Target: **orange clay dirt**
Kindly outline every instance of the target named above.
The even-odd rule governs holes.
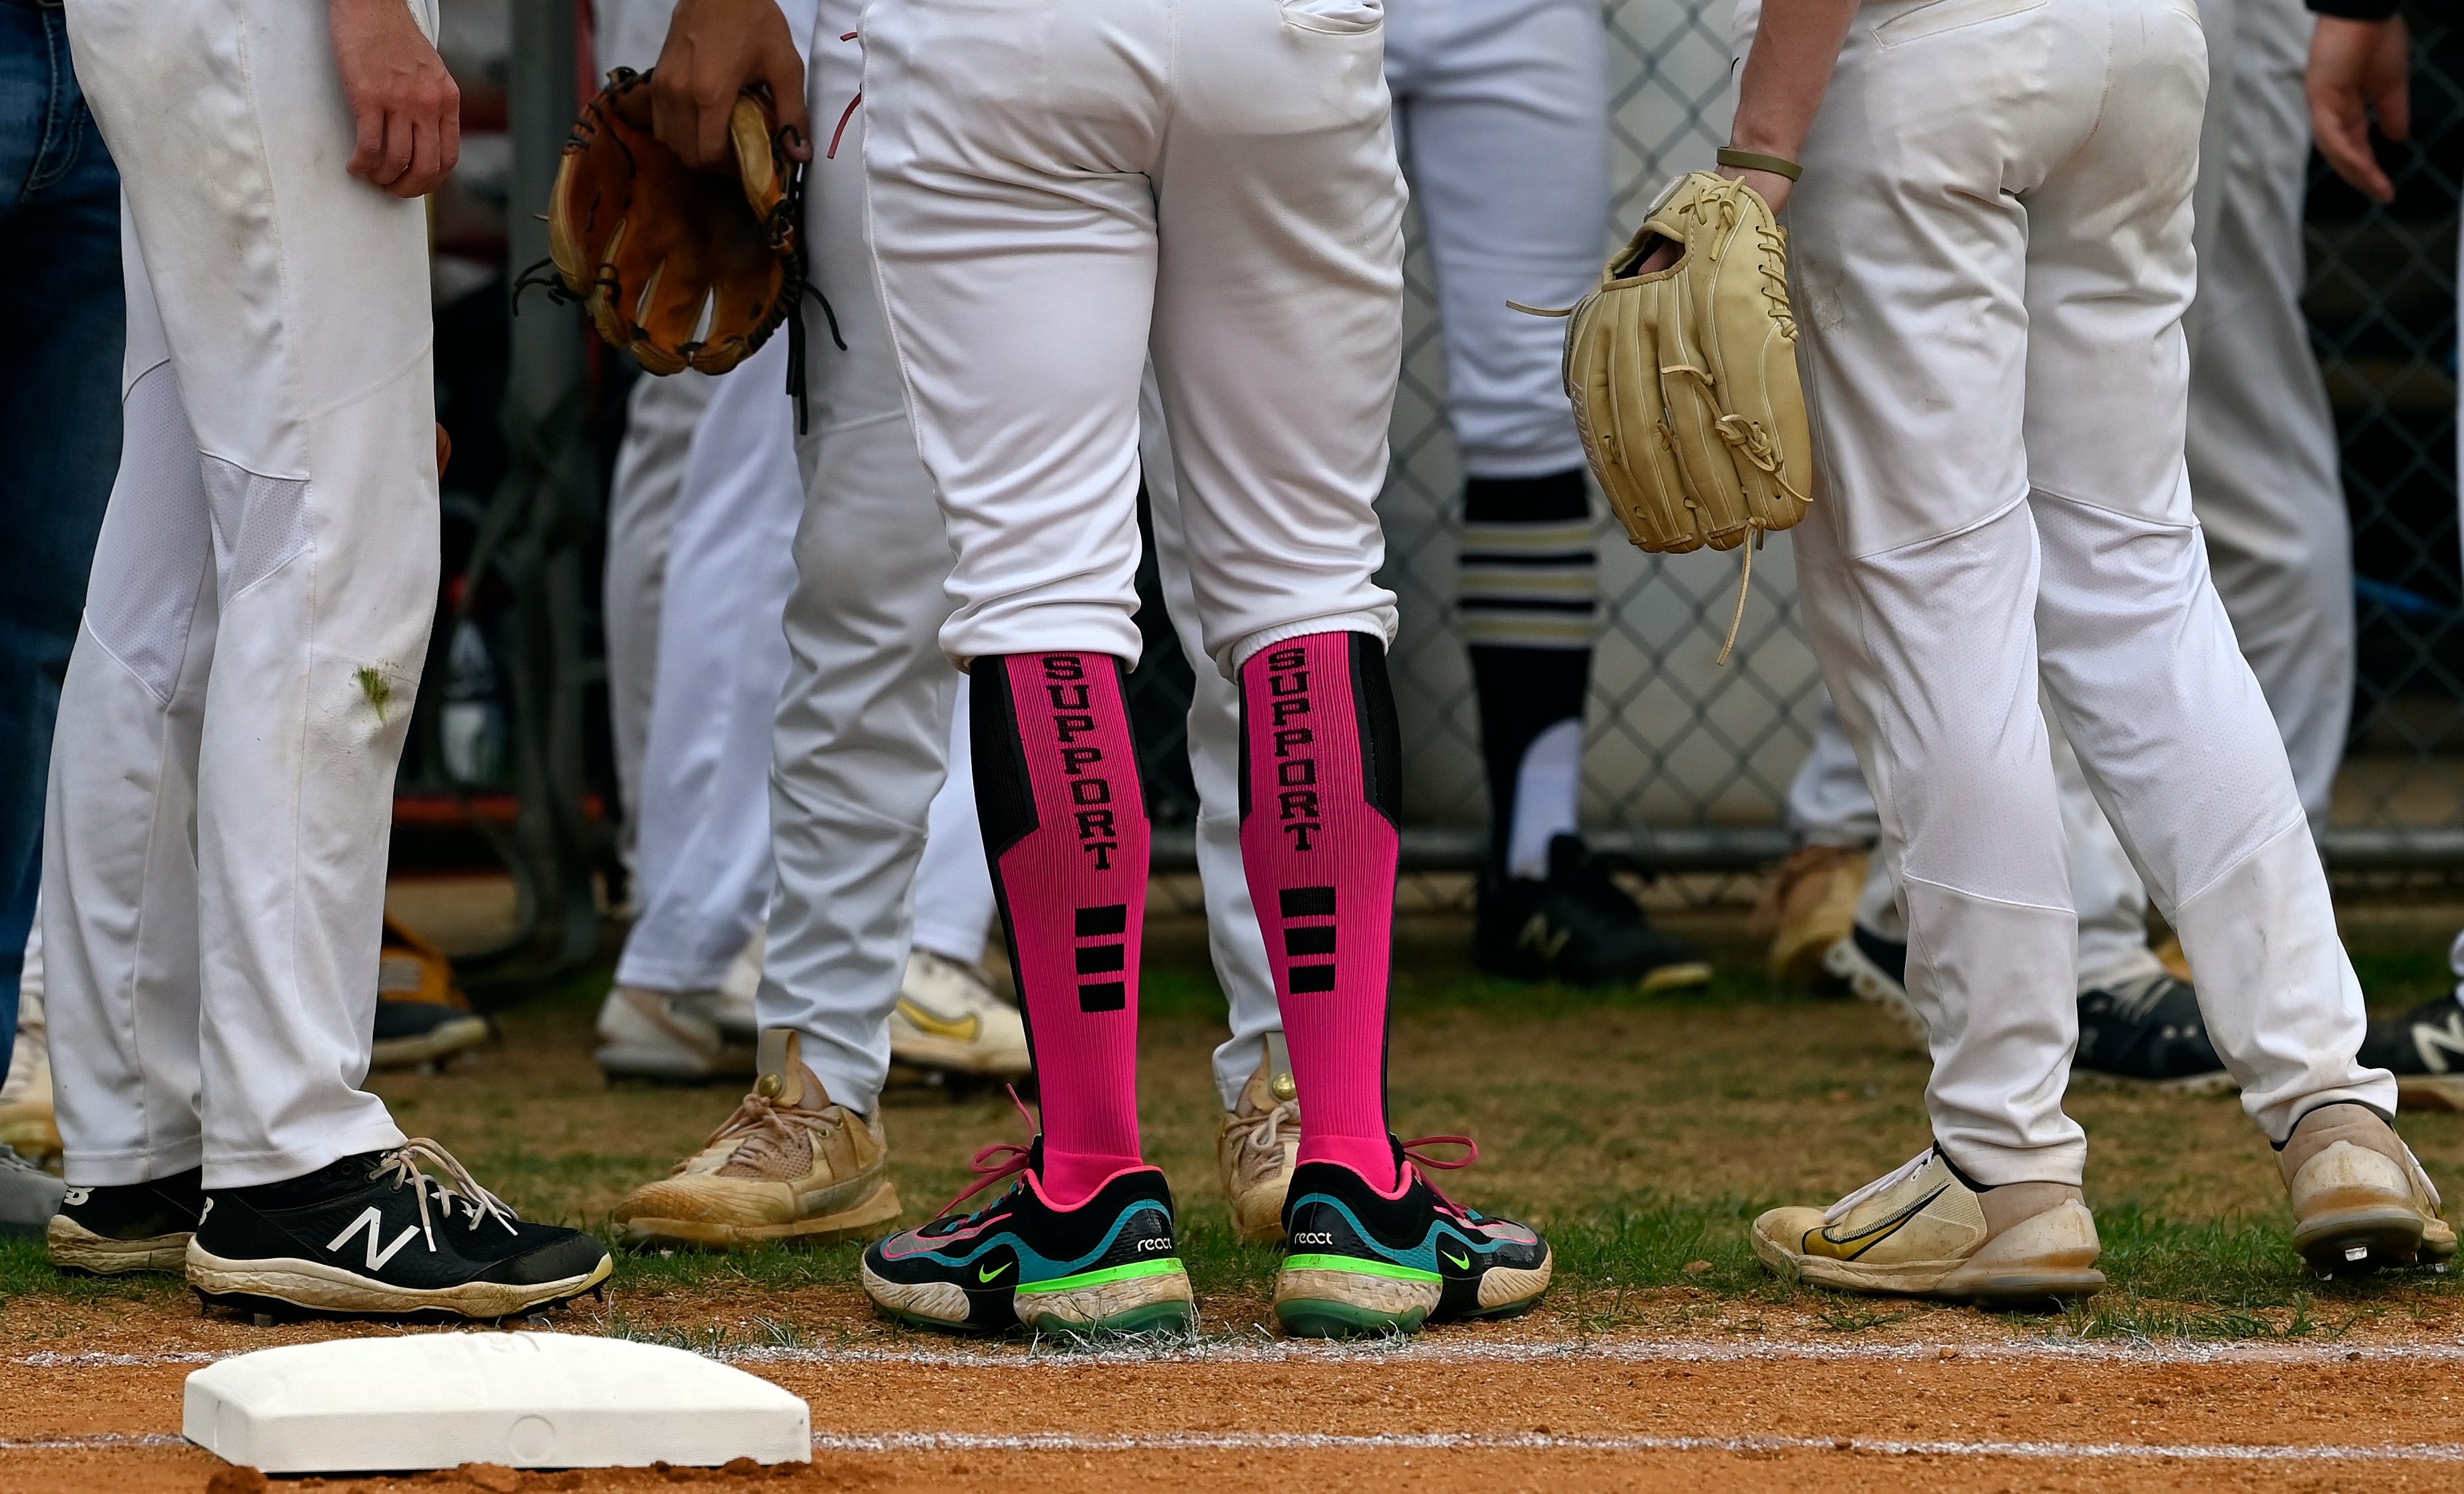
[[[2455,1324],[2424,1324],[2300,1345],[2058,1344],[1964,1311],[1925,1313],[1919,1328],[1827,1335],[1813,1313],[1768,1312],[1751,1334],[1586,1337],[1573,1319],[1545,1310],[1517,1325],[1433,1330],[1407,1347],[1327,1348],[1236,1331],[1179,1353],[1076,1353],[911,1335],[874,1325],[852,1292],[801,1291],[788,1306],[828,1346],[746,1353],[738,1363],[807,1398],[818,1443],[804,1468],[523,1472],[486,1466],[397,1478],[275,1479],[276,1489],[636,1490],[692,1482],[737,1488],[1124,1489],[1180,1483],[1195,1487],[1805,1489],[2387,1489],[2464,1487]],[[312,1324],[263,1327],[147,1303],[90,1307],[50,1352],[15,1351],[0,1366],[0,1488],[14,1494],[110,1491],[249,1494],[254,1478],[178,1440],[182,1380],[208,1355],[373,1329]],[[605,1323],[589,1306],[554,1315],[553,1328],[586,1334]],[[658,1314],[684,1322],[719,1307],[674,1300]]]

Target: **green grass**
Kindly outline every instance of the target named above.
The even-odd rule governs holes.
[[[1660,1330],[1852,1334],[1924,1331],[1935,1314],[1968,1309],[1837,1295],[1774,1282],[1750,1256],[1746,1230],[1765,1206],[1825,1202],[1903,1160],[1924,1142],[1924,1062],[1872,1007],[1772,986],[1742,948],[1716,948],[1722,974],[1705,988],[1653,996],[1488,980],[1465,970],[1463,926],[1421,915],[1399,927],[1389,1071],[1398,1130],[1477,1134],[1485,1152],[1479,1168],[1441,1179],[1456,1197],[1541,1226],[1556,1249],[1557,1276],[1540,1331]],[[2011,1319],[2016,1332],[2083,1337],[2321,1338],[2419,1321],[2452,1329],[2463,1279],[2410,1272],[2355,1282],[2317,1283],[2292,1253],[2274,1160],[2233,1102],[2078,1090],[2068,1104],[2092,1133],[2089,1190],[2104,1242],[2109,1290],[2064,1314]],[[437,1136],[527,1216],[605,1230],[617,1198],[693,1150],[735,1103],[735,1088],[607,1087],[589,1064],[590,1022],[607,977],[604,969],[577,976],[502,1014],[505,1044],[445,1075],[383,1075],[374,1083],[410,1131]],[[1179,1197],[1182,1250],[1213,1331],[1269,1298],[1278,1253],[1236,1241],[1214,1188],[1216,1101],[1205,1057],[1221,1034],[1223,1001],[1198,939],[1181,930],[1147,970],[1142,1000],[1141,1131]],[[858,1247],[837,1245],[718,1254],[649,1252],[622,1256],[604,1330],[708,1346],[786,1346],[871,1331],[857,1291]],[[965,1184],[973,1150],[1021,1131],[1006,1097],[998,1090],[893,1092],[885,1102],[893,1176],[913,1224]],[[0,1241],[0,1303],[20,1340],[66,1332],[93,1312],[193,1312],[184,1285],[163,1277],[99,1281],[54,1274],[35,1241]],[[2364,942],[2355,960],[2376,1011],[2400,1011],[2449,988],[2443,938]],[[2464,1115],[2406,1115],[2403,1129],[2436,1177],[2464,1177]]]

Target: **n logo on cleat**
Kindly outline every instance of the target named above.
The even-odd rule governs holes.
[[[1543,960],[1554,960],[1570,940],[1573,933],[1572,927],[1551,932],[1545,916],[1535,912],[1522,930],[1517,940],[1518,944],[1536,953]]]
[[[379,1270],[408,1242],[421,1233],[416,1225],[407,1225],[392,1243],[380,1250],[382,1214],[378,1206],[370,1205],[324,1247],[331,1253],[339,1253],[345,1242],[363,1228],[366,1232],[365,1254],[366,1269],[371,1272]]]

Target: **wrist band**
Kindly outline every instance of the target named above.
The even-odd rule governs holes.
[[[1772,173],[1793,182],[1800,178],[1802,169],[1800,165],[1781,157],[1724,146],[1716,151],[1716,162],[1720,165]]]

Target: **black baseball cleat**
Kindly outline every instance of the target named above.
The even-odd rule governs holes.
[[[354,1316],[439,1316],[493,1320],[559,1305],[598,1287],[613,1270],[610,1256],[596,1239],[579,1230],[523,1221],[433,1141],[418,1139],[395,1149],[349,1155],[297,1179],[209,1194],[186,1257],[188,1281],[207,1303],[258,1312],[309,1312]]]
[[[876,1242],[863,1253],[862,1285],[882,1312],[913,1326],[954,1331],[997,1332],[1023,1326],[1074,1336],[1185,1329],[1195,1318],[1194,1298],[1175,1241],[1173,1198],[1163,1173],[1151,1167],[1123,1172],[1075,1208],[1059,1209],[1043,1194],[1041,1136],[1028,1147],[999,1143],[977,1153],[979,1181],[950,1205],[1006,1176],[1019,1178],[1000,1198],[972,1214],[950,1214]]]
[[[2371,1022],[2358,1055],[2362,1065],[2387,1069],[2397,1078],[2399,1107],[2464,1110],[2464,1001],[2453,996],[2440,996],[2396,1018]]]
[[[1652,927],[1641,910],[1610,875],[1619,864],[1591,852],[1577,836],[1559,835],[1551,842],[1549,877],[1539,880],[1485,872],[1479,891],[1473,962],[1485,975],[1530,980],[1554,980],[1576,985],[1634,984],[1645,992],[1701,985],[1712,978],[1711,966],[1683,942]]]
[[[1437,1137],[1395,1146],[1396,1163],[1408,1183],[1399,1197],[1385,1197],[1349,1166],[1305,1161],[1294,1170],[1284,1213],[1289,1251],[1276,1280],[1275,1312],[1286,1332],[1298,1336],[1333,1337],[1415,1331],[1428,1322],[1514,1317],[1529,1309],[1547,1289],[1553,1268],[1550,1246],[1529,1226],[1459,1206],[1427,1182],[1420,1166],[1458,1167],[1477,1158],[1477,1149],[1466,1137]],[[1440,1142],[1470,1146],[1472,1154],[1460,1163],[1440,1163],[1408,1149]]]
[[[46,1246],[55,1268],[74,1274],[115,1275],[146,1272],[177,1273],[184,1270],[188,1243],[203,1209],[202,1170],[195,1168],[138,1184],[67,1188],[61,1209],[47,1224]]]
[[[2206,1032],[2193,986],[2165,972],[2086,992],[2078,998],[2079,1038],[2073,1074],[2122,1087],[2186,1094],[2221,1093],[2235,1088]]]

